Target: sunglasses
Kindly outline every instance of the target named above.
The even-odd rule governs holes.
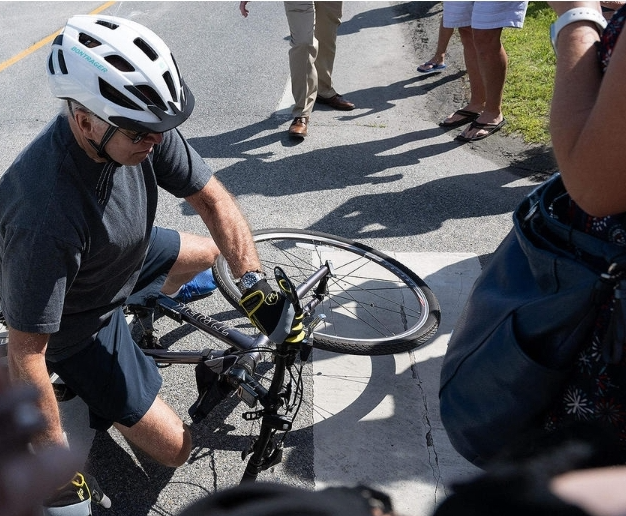
[[[119,128],[118,127],[118,132],[129,138],[134,145],[140,142],[150,134],[161,134],[163,133],[143,132],[131,131]]]

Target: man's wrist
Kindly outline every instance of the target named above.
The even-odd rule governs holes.
[[[266,275],[262,271],[256,270],[258,271],[249,271],[242,275],[240,279],[236,283],[237,286],[241,293],[246,291],[260,281],[266,279]]]

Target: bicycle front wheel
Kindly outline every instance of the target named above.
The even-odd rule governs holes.
[[[431,290],[419,276],[398,261],[368,246],[336,236],[307,230],[271,229],[255,231],[253,235],[263,267],[271,276],[274,266],[280,266],[296,286],[302,282],[327,261],[331,262],[333,275],[329,280],[326,294],[322,303],[314,311],[326,316],[314,331],[314,347],[334,352],[359,355],[382,355],[398,353],[413,349],[425,343],[436,333],[440,319],[439,304]],[[233,306],[240,310],[238,303],[241,296],[226,261],[220,255],[213,269],[220,290]],[[301,301],[304,306],[311,297],[307,295]]]

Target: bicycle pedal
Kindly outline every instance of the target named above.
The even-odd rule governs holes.
[[[141,338],[137,343],[141,349],[166,349],[160,343],[159,338],[152,333],[144,333]]]
[[[272,415],[266,415],[264,418],[263,423],[273,429],[286,432],[291,430],[293,421],[291,417],[285,415],[276,414]]]
[[[264,413],[264,410],[260,410],[258,411],[250,412],[246,412],[242,413],[242,418],[247,421],[252,421],[257,420],[262,418]]]

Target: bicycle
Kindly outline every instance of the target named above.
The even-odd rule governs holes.
[[[301,344],[273,343],[262,334],[248,335],[167,296],[159,295],[154,312],[180,323],[186,323],[224,344],[226,348],[195,351],[176,351],[160,348],[152,325],[151,312],[144,307],[125,307],[140,332],[139,343],[146,355],[152,357],[159,366],[195,363],[198,397],[188,411],[195,424],[202,420],[222,401],[232,394],[252,409],[241,415],[246,421],[260,421],[260,431],[241,455],[247,462],[241,481],[254,481],[261,472],[281,462],[284,443],[303,400],[302,369],[314,348],[340,353],[374,356],[392,354],[409,351],[429,341],[437,331],[440,319],[439,303],[431,290],[419,276],[398,261],[366,245],[336,236],[307,230],[271,229],[252,233],[265,271],[274,270],[276,281],[286,282],[294,294],[290,299],[298,311],[303,311],[306,337]],[[226,261],[220,256],[212,269],[219,289],[229,303],[241,313],[239,305],[240,293]],[[273,365],[264,376],[259,373],[260,365],[267,353]]]

